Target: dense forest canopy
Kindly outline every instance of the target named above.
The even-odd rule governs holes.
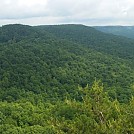
[[[70,134],[105,133],[111,134],[112,133],[128,133],[132,134],[134,131],[134,101],[133,97],[134,93],[134,43],[132,39],[130,39],[101,32],[93,28],[82,25],[73,25],[31,26],[16,24],[14,25],[5,25],[0,28],[0,104],[0,133],[4,134],[11,133],[17,134],[30,133],[53,134],[57,133],[62,134],[66,133]]]
[[[134,51],[134,44],[132,39],[125,38],[120,36],[116,36],[111,34],[106,34],[96,30],[94,28],[82,25],[56,25],[54,26],[39,26],[36,28],[43,30],[44,30],[54,35],[58,38],[62,39],[66,39],[73,42],[78,43],[82,45],[84,45],[84,47],[87,47],[91,49],[91,48],[105,54],[108,54],[125,59],[132,59],[134,63],[134,57],[133,59]]]

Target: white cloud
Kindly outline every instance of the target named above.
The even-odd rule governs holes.
[[[134,25],[134,1],[130,0],[0,0],[0,24],[15,23],[23,23],[32,25],[45,24],[67,23],[81,23],[89,25],[113,25],[117,24],[126,25]]]
[[[0,1],[0,18],[3,19],[9,19],[20,18],[35,17],[39,16],[43,14],[47,14],[47,0],[3,0],[5,1],[1,0]]]

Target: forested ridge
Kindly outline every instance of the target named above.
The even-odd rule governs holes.
[[[5,134],[11,133],[16,134],[30,133],[49,134],[62,134],[66,133],[71,134],[89,134],[97,134],[125,133],[134,134],[134,101],[133,97],[134,93],[134,44],[133,40],[119,36],[115,36],[111,34],[106,34],[96,30],[93,28],[81,25],[74,25],[32,26],[16,24],[14,25],[5,25],[0,28],[0,107],[0,133]]]
[[[85,47],[91,48],[105,54],[109,54],[113,56],[119,57],[125,59],[130,59],[134,61],[134,57],[133,59],[134,53],[134,46],[133,39],[131,39],[125,38],[121,36],[117,36],[110,34],[106,34],[96,30],[92,27],[90,27],[82,25],[57,25],[51,26],[47,25],[49,26],[39,26],[36,28],[41,29],[42,29],[51,33],[57,37],[61,39],[66,39],[74,42],[79,43]]]

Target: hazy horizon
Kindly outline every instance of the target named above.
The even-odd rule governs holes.
[[[50,25],[50,26],[53,25],[82,25],[92,27],[104,27],[102,26],[107,27],[133,27],[134,25],[91,25],[79,24],[71,23],[73,24],[69,23],[67,23],[63,24],[65,23],[61,24],[63,23],[59,24],[61,23],[57,24],[43,24],[39,25],[41,24],[33,25],[28,24],[16,23],[10,23],[8,24],[9,23],[1,25],[0,26],[0,27],[8,25],[21,25],[34,26],[40,26],[47,25],[45,26]]]

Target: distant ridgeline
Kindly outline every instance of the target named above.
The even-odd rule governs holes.
[[[110,33],[115,35],[124,36],[125,37],[134,39],[134,26],[94,26],[94,28],[105,33]]]
[[[134,41],[131,39],[111,34],[104,33],[93,28],[82,25],[73,25],[31,26],[16,24],[14,25],[7,25],[0,27],[0,134],[68,134],[112,134],[110,133],[119,134],[134,134],[134,50]]]

